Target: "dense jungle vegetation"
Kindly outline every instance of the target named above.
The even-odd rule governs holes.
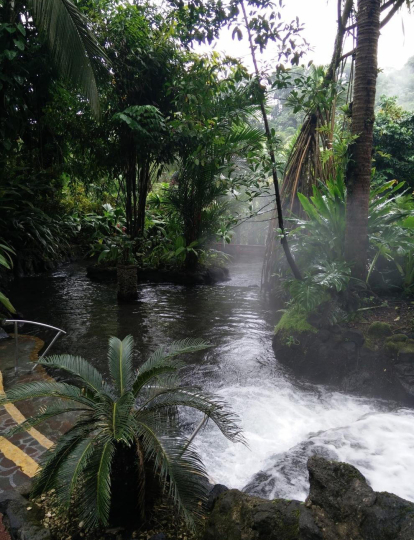
[[[52,25],[49,14],[31,11],[31,3],[17,2],[11,11],[6,1],[1,9],[1,194],[0,241],[2,266],[19,274],[41,271],[75,253],[98,255],[100,263],[135,262],[144,267],[184,266],[191,268],[210,263],[219,257],[207,248],[211,240],[226,241],[239,232],[236,226],[250,217],[261,224],[261,244],[272,206],[272,170],[288,176],[303,121],[312,116],[314,108],[328,110],[337,102],[332,135],[327,136],[327,122],[317,128],[324,147],[318,159],[329,172],[319,174],[321,181],[336,182],[344,204],[345,191],[341,187],[348,161],[347,148],[353,140],[347,95],[351,92],[353,68],[347,66],[338,80],[325,85],[328,68],[298,65],[307,47],[301,38],[299,22],[268,24],[260,11],[265,4],[251,4],[250,24],[236,5],[228,13],[206,9],[161,8],[150,4],[126,4],[118,1],[78,2],[76,15],[69,12],[69,26],[56,27],[50,36],[46,27]],[[413,114],[400,106],[395,97],[377,97],[377,116],[374,129],[373,185],[375,189],[397,179],[399,187],[385,190],[385,204],[409,204],[408,188],[412,186]],[[215,38],[223,24],[232,24],[234,39],[242,39],[243,24],[247,22],[258,50],[281,40],[276,52],[279,64],[275,71],[251,73],[239,61],[213,53],[208,55],[195,54],[192,45]],[[391,223],[380,233],[393,238],[375,237],[372,242],[369,277],[379,268],[388,273],[398,269],[405,290],[411,290],[412,253],[408,245],[393,252],[390,242],[396,243],[396,231],[406,232],[411,220]],[[293,219],[314,217],[303,201],[293,209]],[[70,24],[85,25],[81,43],[72,41]],[[342,260],[342,250],[330,253],[346,271],[340,278],[346,282],[350,266]],[[409,61],[403,76],[407,90],[413,77]],[[381,75],[379,91],[393,87],[385,74]],[[267,107],[269,132],[263,130],[262,105]],[[311,193],[299,178],[295,189],[310,197]],[[323,187],[313,186],[324,200]],[[298,230],[291,220],[287,228]],[[401,219],[411,213],[401,210]],[[410,106],[406,91],[404,104]],[[63,12],[70,5],[62,2]],[[329,262],[319,258],[319,265]]]
[[[338,34],[330,66],[302,65],[308,49],[299,19],[283,22],[282,1],[274,5],[266,0],[234,0],[228,4],[171,0],[165,4],[111,0],[18,0],[0,3],[0,229],[1,303],[7,312],[15,311],[6,294],[7,276],[40,272],[72,257],[94,257],[100,266],[135,265],[142,269],[175,268],[187,271],[227,262],[210,244],[241,238],[240,227],[249,220],[260,227],[243,233],[245,241],[264,243],[267,232],[263,287],[288,303],[282,324],[308,330],[307,315],[321,309],[334,323],[374,297],[393,294],[408,297],[414,293],[414,103],[410,89],[414,84],[413,57],[399,75],[404,81],[403,99],[394,96],[393,77],[382,73],[376,95],[379,26],[402,6],[403,1],[358,0],[359,10],[352,0],[339,1]],[[151,356],[142,379],[134,380],[131,366],[132,342],[127,339],[119,367],[115,363],[123,346],[112,337],[109,359],[116,395],[106,388],[98,372],[79,358],[55,359],[55,366],[76,375],[88,389],[82,394],[77,386],[55,384],[16,390],[9,399],[16,402],[42,394],[62,397],[85,407],[91,415],[48,455],[44,475],[51,474],[54,486],[62,478],[74,478],[73,484],[57,493],[67,505],[77,487],[82,513],[90,527],[111,522],[111,461],[121,446],[138,448],[139,459],[159,468],[161,478],[191,525],[200,508],[193,500],[200,492],[189,471],[192,467],[204,475],[196,454],[183,459],[184,448],[173,446],[175,470],[150,432],[153,425],[171,428],[177,405],[192,406],[213,418],[228,438],[236,440],[240,433],[230,414],[209,396],[172,389],[137,415],[134,404],[138,394],[155,376],[174,375],[180,366],[170,360],[182,350]],[[211,43],[224,27],[231,27],[234,39],[248,40],[254,70],[232,57],[194,52],[198,43]],[[359,42],[352,54],[343,54],[344,35],[357,28]],[[275,49],[272,69],[263,71],[257,60],[260,50]],[[55,462],[76,439],[78,445],[71,461],[56,469]],[[97,488],[85,465],[91,458],[96,472],[103,463],[105,474]],[[371,5],[375,16],[363,21],[363,2]],[[202,342],[182,347],[185,353],[206,347]],[[39,477],[39,493],[48,488],[50,478]],[[95,414],[102,414],[113,428],[102,427]],[[31,425],[46,419],[41,414]]]

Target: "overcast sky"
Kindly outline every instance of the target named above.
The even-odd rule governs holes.
[[[301,22],[305,24],[304,36],[313,48],[313,52],[309,53],[307,60],[313,59],[315,64],[325,64],[329,63],[333,48],[336,31],[336,0],[285,0],[286,7],[282,11],[283,19],[287,21],[298,16]],[[414,55],[414,12],[409,14],[405,6],[382,30],[379,45],[379,68],[401,68],[410,57]],[[245,38],[242,42],[232,41],[230,33],[225,33],[216,45],[215,49],[236,57],[244,57],[247,64],[249,64],[247,44]],[[265,54],[268,58],[270,50]]]

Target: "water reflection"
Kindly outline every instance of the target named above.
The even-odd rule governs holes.
[[[92,282],[87,278],[84,264],[73,264],[47,276],[23,279],[16,282],[10,296],[27,319],[47,323],[64,329],[68,334],[55,345],[54,353],[69,353],[83,356],[105,373],[108,337],[132,334],[136,343],[135,362],[137,366],[159,345],[187,337],[207,339],[213,344],[210,349],[187,357],[186,379],[223,396],[233,407],[240,417],[250,449],[228,443],[212,426],[208,426],[197,439],[197,444],[211,476],[217,481],[240,489],[264,468],[272,486],[267,494],[304,498],[307,489],[306,454],[317,434],[317,445],[360,467],[375,489],[385,488],[414,501],[414,439],[412,411],[397,411],[392,404],[348,396],[324,388],[297,384],[275,360],[271,346],[275,316],[260,295],[260,262],[241,262],[231,268],[231,281],[215,286],[184,287],[165,284],[140,284],[136,303],[117,305],[115,284]],[[285,453],[293,447],[296,458],[292,459]],[[189,423],[196,420],[192,415],[187,418]],[[37,329],[32,332],[46,337]]]

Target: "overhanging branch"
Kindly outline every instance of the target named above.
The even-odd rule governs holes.
[[[392,8],[387,15],[380,24],[380,28],[382,28],[390,21],[397,11],[401,8],[405,1],[406,0],[396,0]],[[386,3],[389,4],[389,2]],[[385,3],[384,6],[386,5]]]

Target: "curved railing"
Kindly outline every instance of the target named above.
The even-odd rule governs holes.
[[[39,359],[42,359],[47,353],[56,341],[59,338],[61,334],[67,334],[63,330],[53,326],[33,321],[9,319],[4,322],[7,323],[14,323],[15,352],[15,372],[17,372],[18,366],[18,324],[20,323],[31,324],[37,326],[43,327],[54,330],[58,333],[54,337],[51,342],[46,349],[42,354]],[[38,366],[35,364],[32,369],[32,371]]]

